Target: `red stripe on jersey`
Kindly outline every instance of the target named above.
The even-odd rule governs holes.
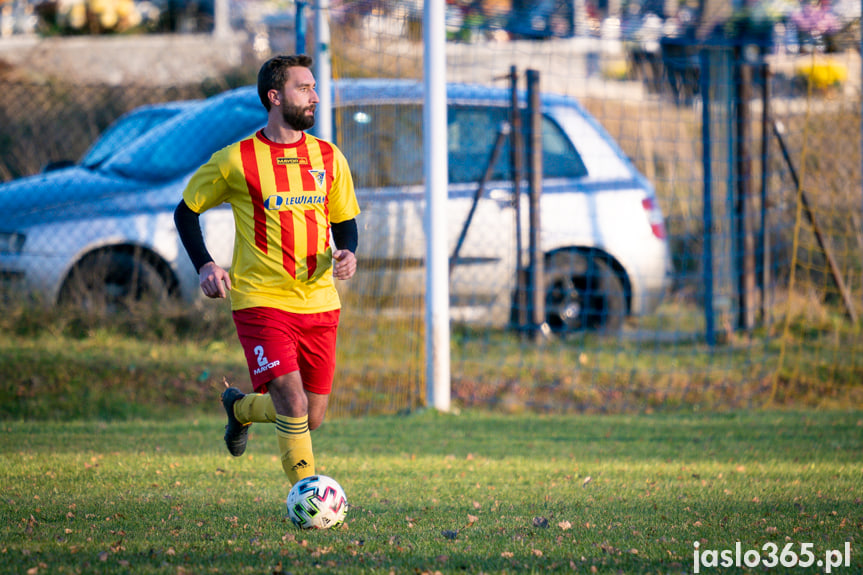
[[[294,253],[295,251],[295,235],[293,213],[290,209],[279,212],[281,228],[281,239],[283,266],[292,278],[296,279],[296,261]]]
[[[328,207],[329,199],[329,194],[334,176],[334,152],[331,144],[323,140],[318,140],[321,152],[322,159],[326,173],[324,185],[325,194],[323,207],[326,220],[329,224],[329,211]],[[330,248],[330,235],[328,232],[325,237],[325,249]]]
[[[316,270],[317,264],[318,227],[315,209],[305,210],[306,231],[307,241],[307,259],[308,277],[311,278]]]
[[[254,139],[250,138],[240,142],[240,149],[243,169],[253,207],[254,221],[254,230],[255,242],[258,248],[267,254],[266,218],[261,188],[260,179],[255,151]]]
[[[324,168],[326,171],[326,179],[324,183],[324,189],[328,192],[331,186],[334,174],[334,151],[332,145],[328,142],[321,140],[317,140],[320,148],[322,160],[324,164]]]
[[[287,169],[287,165],[283,164],[279,165],[278,158],[283,157],[283,150],[275,146],[271,146],[270,149],[271,158],[274,171],[276,190],[278,192],[285,192],[289,190],[290,186]]]

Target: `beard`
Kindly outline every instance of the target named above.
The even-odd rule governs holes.
[[[314,114],[306,116],[306,112],[310,109],[314,111],[314,105],[303,107],[291,105],[287,105],[282,108],[282,113],[285,123],[295,130],[300,131],[306,130],[314,126],[315,120]]]

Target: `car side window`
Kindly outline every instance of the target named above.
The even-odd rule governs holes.
[[[336,125],[339,136],[338,145],[348,159],[356,187],[372,188],[421,185],[423,181],[422,107],[418,104],[344,105],[336,109]],[[449,106],[448,111],[448,159],[449,179],[450,183],[472,183],[480,181],[487,167],[501,125],[510,118],[507,107],[481,106]],[[554,121],[543,116],[543,171],[546,178],[563,177],[572,178],[585,176],[587,172],[581,158],[566,135]],[[512,178],[510,154],[512,140],[506,137],[493,171],[492,180],[508,180]],[[526,115],[522,122],[526,126]]]
[[[449,180],[453,183],[467,183],[480,181],[486,171],[501,125],[509,119],[509,110],[505,107],[479,106],[450,106],[448,112]],[[553,120],[545,116],[542,120],[543,146],[543,170],[545,178],[577,178],[587,174],[583,161],[567,136]],[[492,180],[507,180],[512,178],[511,157],[511,138],[505,138],[492,174]],[[522,124],[527,127],[527,115],[523,112]]]
[[[338,145],[345,155],[351,168],[356,187],[385,187],[422,185],[423,179],[422,107],[418,105],[383,104],[379,105],[368,105],[344,106],[336,110],[336,120],[337,132],[341,134]]]
[[[587,175],[587,170],[580,156],[570,140],[557,123],[547,116],[542,117],[542,138],[543,158],[542,162],[543,176],[547,178],[579,178]],[[526,116],[523,122],[526,126]]]
[[[507,110],[503,108],[450,106],[448,110],[448,159],[449,181],[453,183],[477,182],[481,179],[487,168],[499,130],[507,118]],[[495,167],[493,179],[509,178],[509,156],[504,154],[509,148],[508,144],[501,152]]]

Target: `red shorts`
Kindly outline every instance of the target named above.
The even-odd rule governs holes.
[[[277,377],[299,370],[306,391],[319,394],[327,394],[331,392],[335,368],[336,337],[340,310],[309,314],[299,314],[266,307],[256,307],[233,311],[233,317],[239,338],[245,353],[253,386],[256,392],[266,393],[268,383]]]

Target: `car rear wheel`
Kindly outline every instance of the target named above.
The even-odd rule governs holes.
[[[618,332],[622,327],[626,312],[626,302],[622,282],[606,260],[602,258],[577,252],[558,252],[547,257],[545,263],[545,302],[546,320],[550,328],[556,332],[592,331],[602,333]]]
[[[146,259],[140,251],[100,250],[89,254],[76,264],[64,283],[60,293],[59,303],[95,311],[103,311],[114,312],[124,310],[137,303],[154,303],[166,300],[169,296],[169,290],[165,280],[161,275],[155,265]]]

